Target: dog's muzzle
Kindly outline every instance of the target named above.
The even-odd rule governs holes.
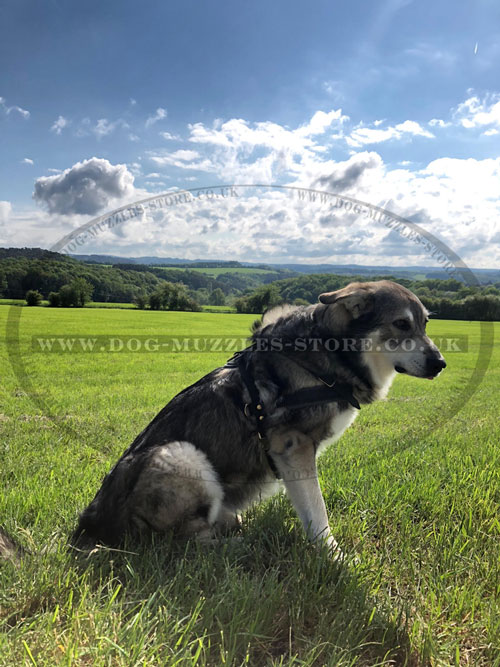
[[[424,377],[431,380],[435,378],[447,365],[443,357],[431,357],[427,358],[426,362],[425,373]],[[406,369],[399,365],[395,365],[396,372],[404,374],[409,372]]]

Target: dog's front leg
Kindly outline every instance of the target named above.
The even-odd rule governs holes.
[[[326,544],[334,557],[338,558],[342,555],[337,543],[331,534],[329,526],[326,508],[318,480],[315,456],[316,447],[313,440],[299,431],[285,431],[271,436],[269,451],[282,478],[288,494],[310,539],[319,544]]]

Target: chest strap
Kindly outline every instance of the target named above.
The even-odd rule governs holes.
[[[334,379],[331,383],[320,377],[319,380],[324,384],[298,390],[290,394],[281,395],[272,407],[272,411],[279,408],[292,409],[300,409],[335,402],[343,401],[348,403],[359,410],[361,406],[352,393],[352,387],[346,383],[338,383]],[[258,437],[262,441],[266,441],[266,420],[268,416],[256,385],[251,367],[251,349],[247,349],[236,355],[227,365],[238,368],[243,382],[250,396],[250,403],[244,404],[244,413],[246,417],[255,419]],[[264,447],[269,466],[278,479],[279,474],[272,458],[266,448]]]

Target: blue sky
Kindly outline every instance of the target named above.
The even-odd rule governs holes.
[[[268,182],[316,187],[318,183],[390,209],[426,226],[476,267],[500,265],[500,157],[500,36],[500,5],[493,0],[470,3],[418,0],[283,2],[149,1],[141,3],[115,0],[82,2],[6,0],[0,26],[0,245],[52,245],[62,236],[97,215],[156,192],[223,183]],[[285,201],[280,224],[269,225],[269,216],[277,214],[277,200],[260,201],[257,211],[248,200],[232,208],[180,210],[175,216],[141,220],[105,235],[83,251],[204,257],[227,254],[241,259],[255,259],[383,263],[385,235],[364,229],[354,219],[339,221],[326,231],[319,212],[297,212]],[[430,263],[403,239],[397,249],[397,263]],[[243,224],[234,226],[235,216],[245,216],[271,240],[263,247]]]

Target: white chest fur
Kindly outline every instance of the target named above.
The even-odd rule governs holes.
[[[319,446],[317,450],[317,455],[321,453],[324,449],[338,440],[344,432],[353,422],[357,416],[359,411],[350,405],[347,409],[335,415],[332,419],[330,424],[332,435],[323,441]]]

